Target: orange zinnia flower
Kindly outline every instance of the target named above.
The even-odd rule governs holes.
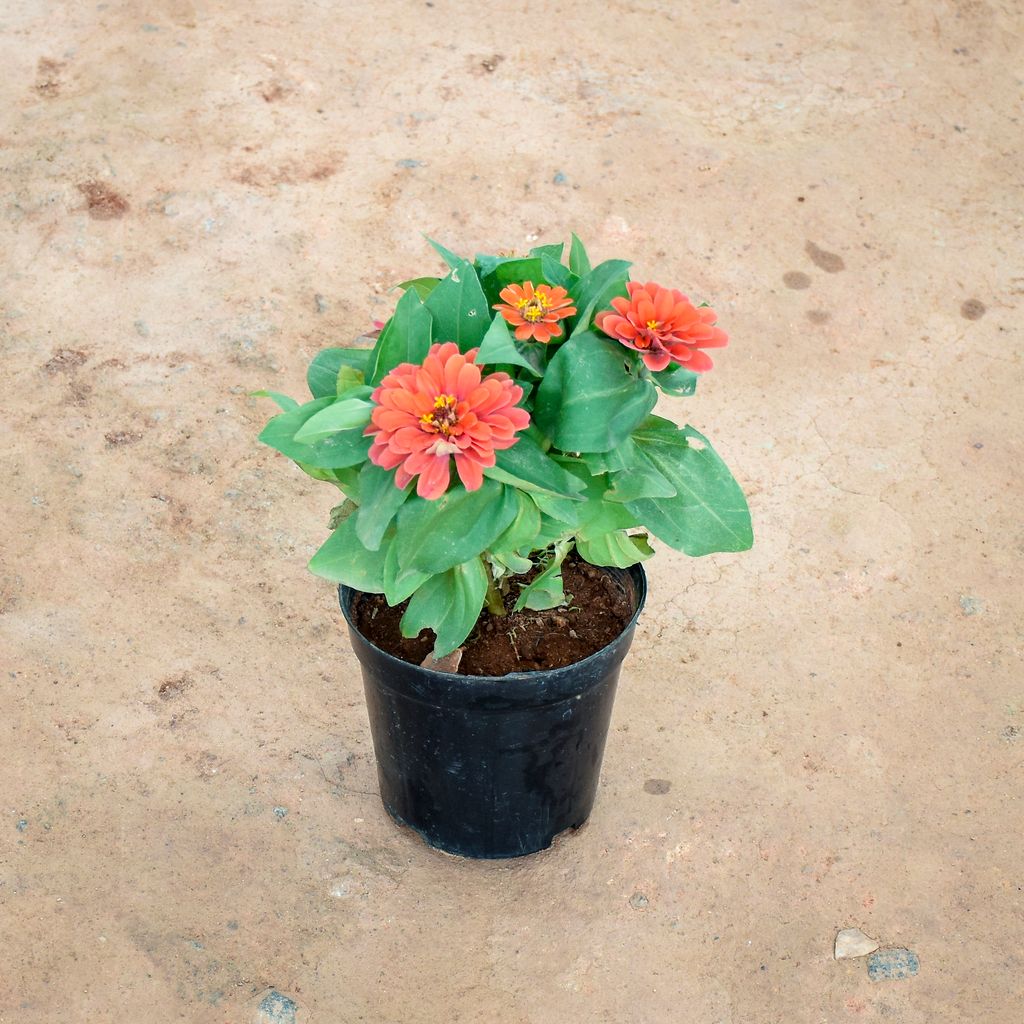
[[[713,309],[695,306],[681,292],[652,283],[627,282],[628,298],[620,297],[612,300],[613,309],[596,314],[595,323],[598,328],[627,347],[642,353],[644,363],[653,371],[664,370],[672,360],[693,371],[702,372],[712,369],[712,361],[702,349],[727,346],[728,335],[714,324],[718,318]]]
[[[446,492],[450,478],[450,457],[454,457],[457,473],[468,491],[477,490],[483,483],[483,469],[496,465],[495,451],[506,449],[518,442],[515,432],[529,426],[529,413],[515,405],[524,394],[506,373],[498,372],[483,376],[474,361],[478,348],[462,354],[454,342],[432,345],[422,365],[402,363],[389,372],[371,396],[376,405],[364,434],[374,438],[368,455],[371,462],[385,469],[395,469],[395,485],[402,490],[418,475],[417,495],[432,501]]]
[[[535,287],[532,282],[526,281],[522,285],[510,284],[499,293],[506,303],[495,304],[493,308],[500,311],[505,320],[515,327],[515,338],[521,341],[531,339],[544,343],[562,335],[562,326],[557,322],[577,312],[565,288],[540,284]]]

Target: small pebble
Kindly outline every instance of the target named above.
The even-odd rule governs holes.
[[[17,823],[16,827],[18,831],[23,833],[27,830],[28,826],[28,821],[25,819],[20,819]]]
[[[287,808],[280,806],[276,806],[273,808],[273,812],[278,819],[282,819],[287,816],[288,812]]]
[[[879,946],[878,942],[868,936],[859,929],[855,928],[848,928],[839,931],[835,939],[834,956],[836,960],[847,958],[856,958],[865,956],[877,950]]]
[[[629,900],[629,904],[633,909],[637,910],[646,908],[649,904],[648,898],[641,892],[638,891],[633,893]]]
[[[296,1016],[299,1006],[290,998],[276,990],[272,990],[259,1004],[257,1020],[261,1024],[296,1024]]]

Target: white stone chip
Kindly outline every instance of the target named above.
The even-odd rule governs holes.
[[[836,936],[834,954],[835,959],[854,958],[865,956],[879,949],[879,942],[871,938],[857,928],[847,928],[839,931]]]

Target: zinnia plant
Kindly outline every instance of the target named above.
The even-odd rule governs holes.
[[[410,600],[401,628],[412,637],[428,626],[436,633],[435,657],[443,657],[465,642],[481,614],[504,614],[503,594],[514,577],[525,577],[515,608],[545,609],[567,603],[560,568],[571,549],[593,565],[625,568],[653,555],[649,536],[690,555],[746,550],[753,542],[749,514],[742,491],[703,435],[653,413],[659,392],[676,398],[694,394],[697,377],[713,365],[706,351],[728,343],[714,311],[672,288],[628,280],[629,263],[612,259],[593,267],[575,234],[565,263],[562,245],[540,245],[525,256],[479,255],[471,262],[434,243],[450,269],[446,276],[410,280],[371,349],[327,348],[314,359],[307,374],[312,399],[303,404],[269,391],[283,411],[269,422],[259,439],[294,460],[309,476],[337,485],[345,499],[332,513],[332,533],[310,562],[312,572],[365,592],[383,594],[391,606]]]

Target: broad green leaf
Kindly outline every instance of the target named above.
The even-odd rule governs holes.
[[[608,478],[603,475],[588,478],[586,482],[585,503],[579,508],[579,523],[576,529],[577,538],[590,541],[596,537],[618,529],[624,529],[637,525],[636,519],[623,505],[606,500],[606,492],[608,488]]]
[[[359,497],[359,470],[354,467],[335,469],[322,469],[299,462],[298,467],[313,479],[334,483],[349,498],[358,503]]]
[[[425,302],[425,309],[429,311],[434,323],[433,337],[441,342],[454,341],[463,353],[480,344],[491,323],[491,311],[475,270],[469,262],[462,260],[433,290]]]
[[[480,616],[487,589],[487,573],[480,558],[475,557],[440,574],[430,577],[412,596],[401,622],[401,631],[405,637],[415,637],[424,629],[433,629],[436,638],[433,654],[437,659],[450,653],[466,640]]]
[[[299,403],[288,396],[278,392],[263,389],[249,393],[252,397],[266,397],[271,398],[284,412],[290,412],[299,407]]]
[[[335,403],[335,397],[325,397],[309,402],[290,412],[280,414],[271,419],[259,436],[259,440],[297,462],[307,473],[310,466],[319,469],[341,469],[361,463],[367,458],[371,438],[363,436],[363,428],[359,427],[335,433],[311,444],[305,444],[295,440],[295,434],[315,415]]]
[[[537,257],[527,257],[525,258],[512,258],[496,262],[487,275],[488,284],[492,281],[497,291],[510,284],[520,284],[529,281],[536,285],[544,282],[541,259]]]
[[[612,486],[605,494],[605,501],[623,503],[641,498],[674,497],[677,492],[672,483],[645,458],[641,456],[635,465],[610,475]]]
[[[385,543],[386,551],[384,567],[384,593],[388,604],[394,607],[410,597],[432,575],[413,569],[403,569],[398,563],[397,545],[393,534]]]
[[[573,542],[567,539],[556,544],[549,562],[543,571],[527,586],[522,589],[514,607],[514,611],[521,611],[524,607],[533,610],[542,610],[555,607],[565,602],[566,598],[561,572],[562,564],[573,546]]]
[[[522,551],[533,551],[536,547],[536,540],[541,528],[541,514],[535,503],[525,494],[519,491],[514,491],[517,503],[517,509],[515,517],[504,532],[493,542],[490,549],[492,553],[514,553]]]
[[[576,334],[554,354],[537,391],[534,413],[538,426],[565,452],[606,452],[624,442],[635,428],[653,409],[657,400],[656,390],[649,381],[639,379],[628,372],[620,345],[589,332]]]
[[[530,255],[535,257],[548,256],[557,262],[561,260],[564,249],[564,243],[554,243],[537,246],[530,250]]]
[[[626,469],[637,463],[641,458],[633,440],[629,436],[621,444],[606,452],[590,453],[581,454],[581,460],[593,475],[609,472],[615,472]]]
[[[355,528],[355,517],[350,516],[344,520],[312,558],[309,564],[310,571],[317,575],[367,593],[383,593],[385,550],[370,551],[359,541]]]
[[[521,575],[530,571],[534,565],[529,558],[507,551],[493,551],[488,553],[491,563],[504,569],[508,574]]]
[[[752,545],[753,539],[749,510],[742,491],[730,472],[702,435],[690,426],[680,429],[669,421],[652,415],[633,436],[643,455],[677,489],[674,497],[646,498],[626,503],[626,507],[642,525],[667,544],[694,557],[720,551],[744,551]]]
[[[572,336],[588,331],[595,313],[610,307],[611,298],[628,295],[627,286],[629,262],[618,260],[609,260],[600,264],[580,279],[570,292],[578,311]]]
[[[545,253],[541,258],[541,278],[547,284],[564,288],[568,291],[577,283],[578,277],[556,259]]]
[[[372,349],[349,349],[332,347],[322,350],[311,363],[307,372],[307,382],[313,398],[334,397],[338,391],[339,371],[345,366],[365,374]]]
[[[689,397],[695,394],[699,374],[687,369],[679,364],[671,364],[666,369],[652,374],[652,380],[664,393],[674,397]]]
[[[584,560],[594,565],[626,568],[651,557],[654,553],[644,535],[630,535],[622,531],[614,531],[596,537],[588,541],[578,539],[576,543],[577,551]]]
[[[411,498],[399,509],[397,539],[399,565],[435,574],[443,572],[480,554],[503,532],[517,513],[515,491],[487,478],[479,489],[469,493],[461,483],[434,501],[429,501],[417,496]]]
[[[569,261],[569,269],[576,275],[581,278],[589,274],[592,269],[588,255],[582,241],[573,233],[571,237],[571,243]]]
[[[582,481],[564,469],[540,448],[530,435],[520,434],[517,443],[510,448],[496,453],[496,465],[484,470],[485,476],[524,490],[579,501],[584,485]]]
[[[375,404],[366,399],[372,390],[368,387],[363,386],[349,391],[350,397],[338,399],[312,416],[297,430],[294,438],[297,443],[311,445],[340,431],[346,431],[355,428],[365,428],[369,422],[370,416]]]
[[[424,236],[430,245],[439,253],[450,268],[456,268],[465,260],[459,256],[438,242],[432,239],[428,236]]]
[[[433,277],[419,277],[421,278],[412,279],[399,283],[396,287],[400,288],[404,291],[411,289],[415,291],[418,296],[421,300],[425,300],[439,282],[441,278]]]
[[[545,346],[534,341],[520,342],[515,340],[504,318],[499,313],[491,323],[484,337],[475,361],[479,366],[494,366],[500,364],[522,366],[536,376],[540,376],[543,372]]]
[[[427,355],[434,337],[433,330],[434,325],[429,312],[414,290],[410,289],[404,293],[397,303],[395,311],[378,338],[369,361],[366,379],[370,385],[377,385],[387,373],[402,363],[421,364]]]
[[[369,550],[377,550],[396,513],[409,496],[413,486],[411,482],[404,490],[395,485],[395,470],[386,470],[368,461],[362,469],[360,476],[361,501],[356,523],[357,534],[362,544]]]
[[[531,498],[546,517],[563,525],[570,532],[578,527],[580,503],[577,501],[555,496],[542,492],[530,493]]]

